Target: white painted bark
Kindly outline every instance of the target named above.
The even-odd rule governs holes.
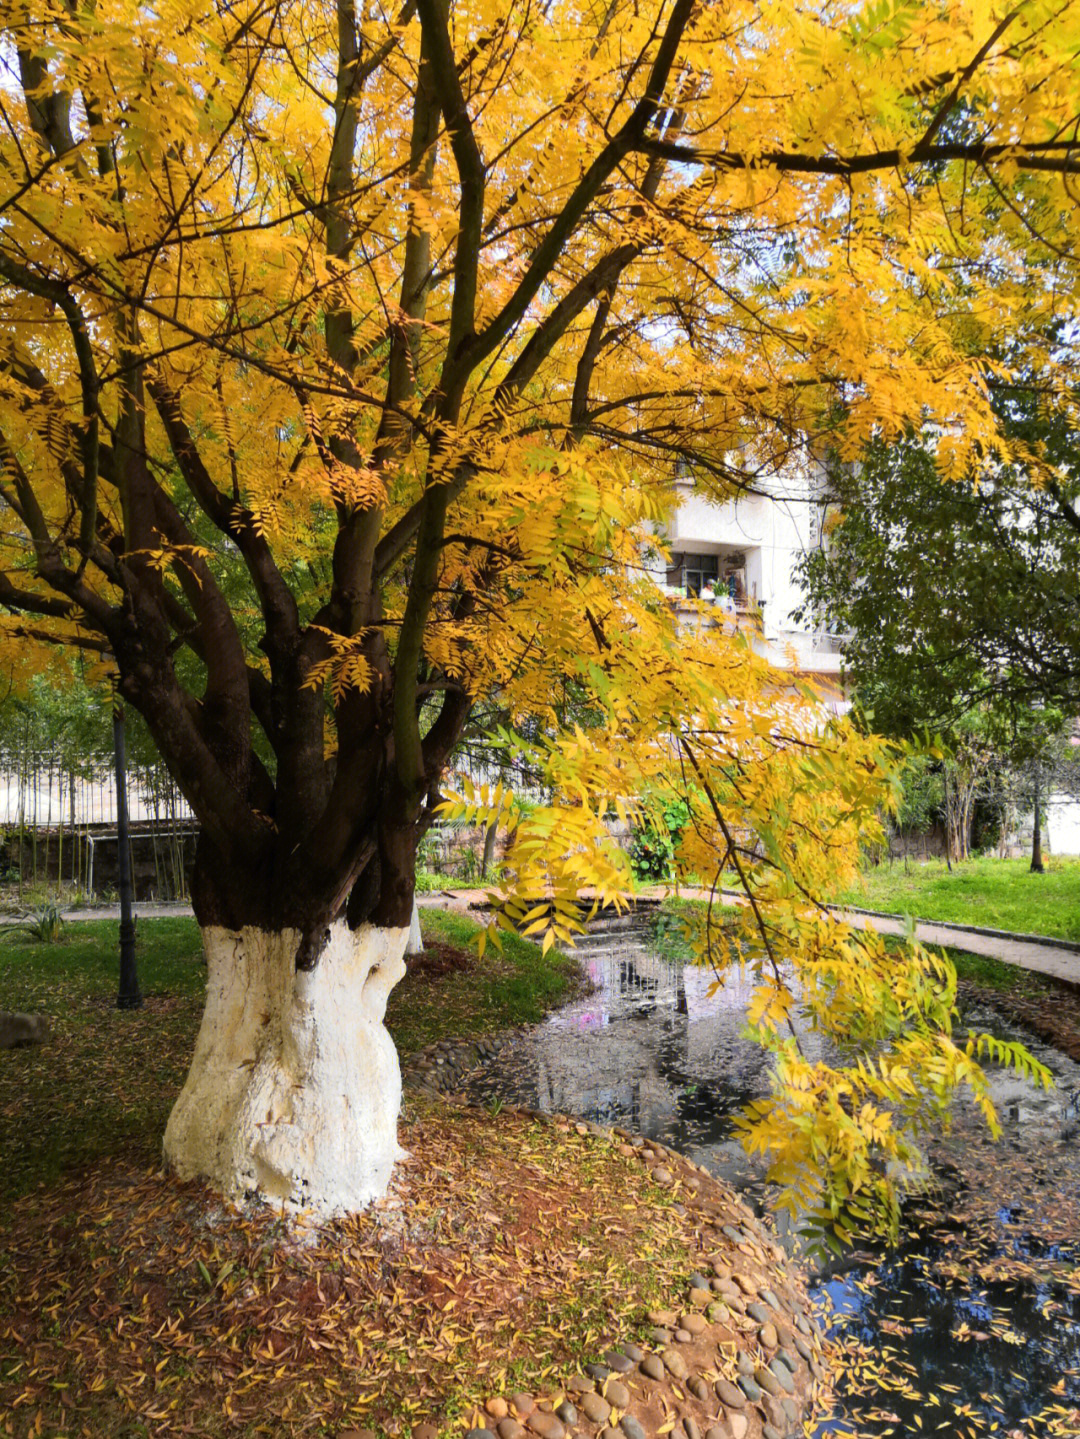
[[[423,952],[423,942],[418,904],[414,896],[406,953],[410,957],[420,956]]]
[[[383,1022],[389,993],[405,973],[404,952],[410,929],[362,926],[354,932],[338,920],[314,972],[295,972],[294,961],[299,935],[294,931],[203,929],[208,968],[207,1000],[190,1072],[166,1126],[165,1159],[182,1178],[203,1178],[237,1204],[256,1197],[292,1211],[311,1211],[322,1217],[357,1211],[386,1192],[394,1163],[403,1153],[396,1139],[402,1084],[396,1050]]]

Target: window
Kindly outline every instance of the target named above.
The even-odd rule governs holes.
[[[705,555],[683,554],[680,558],[682,564],[668,572],[668,583],[684,587],[688,598],[695,598],[699,596],[705,583],[711,580],[715,583],[719,577],[719,557],[715,555]]]

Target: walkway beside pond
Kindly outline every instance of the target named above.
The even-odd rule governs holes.
[[[939,922],[916,921],[915,936],[922,944],[952,948],[985,956],[1026,969],[1038,972],[1075,985],[1080,985],[1080,947],[1050,940]],[[904,918],[861,911],[846,911],[835,909],[836,913],[855,928],[863,929],[871,927],[884,934],[903,935],[908,927]]]

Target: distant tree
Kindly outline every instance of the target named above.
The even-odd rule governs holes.
[[[1080,714],[1080,421],[1076,417],[1076,396],[1008,390],[994,396],[1005,428],[1032,458],[1032,470],[1018,463],[982,464],[944,482],[938,463],[941,437],[924,429],[894,443],[877,439],[856,465],[833,465],[827,481],[822,544],[798,562],[808,597],[803,617],[819,616],[844,634],[844,661],[854,687],[883,733],[901,733],[921,725],[937,725],[988,701],[1001,715],[1030,713],[1033,706],[1049,706],[1068,714]]]

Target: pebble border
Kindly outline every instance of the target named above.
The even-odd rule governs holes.
[[[526,1030],[516,1029],[502,1034],[469,1039],[454,1037],[433,1042],[409,1056],[402,1068],[402,1082],[405,1087],[429,1093],[446,1095],[460,1089],[466,1079],[476,1070],[496,1057],[504,1046]]]
[[[831,1382],[823,1338],[793,1262],[736,1194],[702,1167],[662,1144],[625,1130],[515,1106],[508,1111],[610,1144],[620,1156],[645,1163],[654,1182],[674,1194],[676,1212],[696,1218],[703,1229],[701,1253],[693,1255],[685,1290],[671,1296],[671,1307],[648,1311],[650,1349],[631,1343],[598,1344],[595,1358],[562,1382],[551,1380],[544,1394],[499,1394],[488,1397],[464,1439],[745,1439],[784,1439],[803,1432],[803,1420],[820,1388]],[[441,1040],[412,1055],[404,1070],[405,1082],[428,1093],[450,1095],[479,1066],[494,1058],[518,1031],[494,1037]],[[449,1426],[432,1420],[413,1427],[410,1439],[439,1439]],[[371,1429],[340,1430],[338,1439],[377,1439]]]

